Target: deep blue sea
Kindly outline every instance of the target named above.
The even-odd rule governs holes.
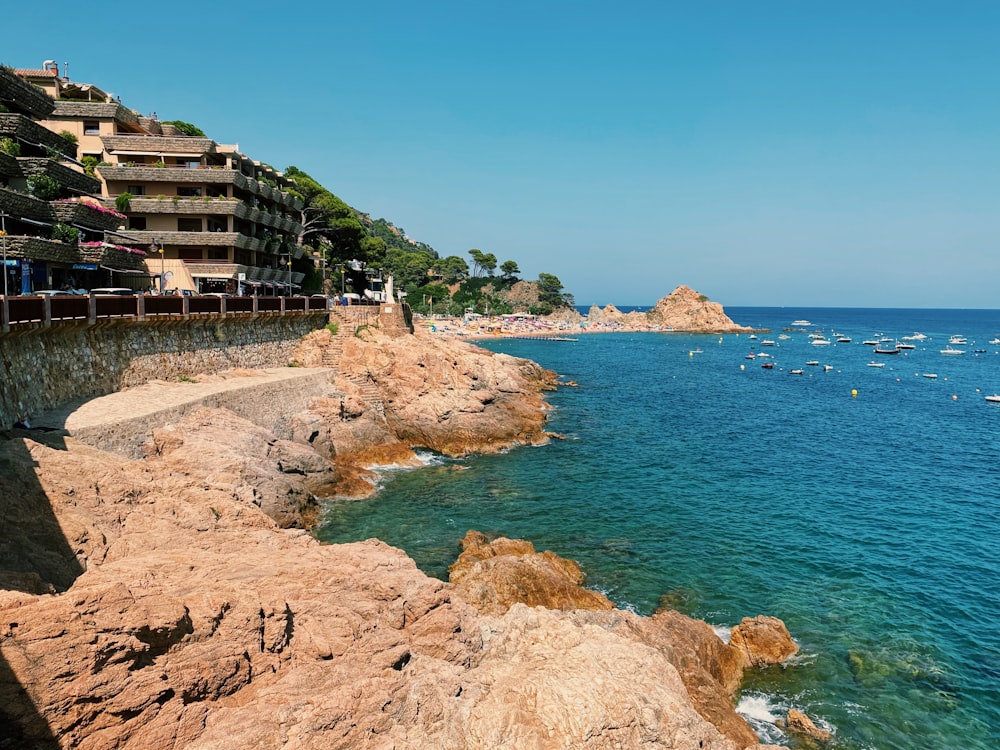
[[[365,502],[332,503],[318,537],[337,542],[377,537],[408,552],[426,573],[444,579],[467,529],[524,539],[581,563],[590,586],[644,615],[663,605],[726,628],[748,615],[767,614],[782,618],[803,649],[791,665],[749,674],[737,705],[764,740],[797,745],[769,721],[796,706],[835,732],[835,748],[993,750],[1000,747],[1000,404],[984,400],[1000,387],[1000,330],[1000,311],[870,309],[726,308],[739,324],[771,329],[771,334],[709,335],[630,333],[579,335],[577,342],[494,340],[483,346],[533,360],[579,384],[552,393],[551,430],[566,436],[546,446],[457,461],[435,458],[423,469],[387,473],[380,494]],[[881,335],[894,341],[919,331],[928,337],[899,355],[877,355],[862,341]],[[954,333],[969,338],[963,355],[941,355]],[[808,333],[823,332],[834,344],[814,347]]]

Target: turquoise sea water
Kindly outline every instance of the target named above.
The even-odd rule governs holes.
[[[795,744],[767,720],[797,706],[834,731],[837,748],[1000,748],[1000,486],[1000,406],[983,398],[1000,391],[1000,345],[987,343],[1000,334],[1000,311],[726,308],[740,324],[773,329],[766,337],[637,333],[581,335],[576,342],[496,340],[488,348],[532,359],[580,385],[552,393],[551,429],[566,436],[547,446],[458,461],[437,459],[424,469],[387,474],[382,492],[369,501],[332,504],[318,537],[337,542],[377,537],[408,552],[427,573],[444,579],[468,528],[521,539],[580,562],[592,587],[645,615],[665,605],[723,627],[760,613],[781,617],[803,649],[793,664],[750,676],[737,704],[764,739]],[[901,355],[875,355],[862,341],[879,333],[899,340],[918,331],[930,337]],[[806,330],[851,336],[852,342],[813,347]],[[963,356],[940,355],[952,333],[969,337]],[[783,328],[800,318],[814,324],[778,340]],[[772,354],[773,370],[745,357],[749,352]]]

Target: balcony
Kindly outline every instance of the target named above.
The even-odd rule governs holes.
[[[0,151],[0,177],[4,178],[17,177],[21,176],[21,171],[16,158]]]
[[[102,143],[108,152],[123,155],[129,153],[149,155],[201,155],[217,153],[216,144],[214,140],[206,138],[186,136],[140,135],[101,136]]]
[[[68,244],[45,238],[21,236],[14,235],[5,237],[6,252],[7,258],[27,258],[38,261],[71,264],[81,261],[81,255],[76,245]]]
[[[80,201],[52,201],[50,206],[57,221],[67,224],[75,224],[94,229],[112,231],[126,222],[126,216],[102,207],[96,207],[92,204]]]
[[[109,119],[135,128],[139,128],[139,114],[117,102],[94,102],[67,100],[56,100],[52,116],[58,118],[88,119],[92,120]]]
[[[18,162],[25,177],[44,174],[52,178],[62,186],[70,191],[90,195],[100,194],[101,188],[100,181],[95,178],[48,158],[19,158]]]
[[[85,244],[81,246],[81,256],[85,262],[94,263],[117,270],[147,272],[146,260],[148,256],[143,252],[133,252],[134,249],[103,242],[101,243]]]
[[[6,70],[0,70],[0,99],[14,103],[15,107],[29,113],[33,116],[40,119],[47,117],[53,111],[54,103],[51,97],[13,73]]]
[[[4,188],[0,188],[0,211],[16,217],[21,217],[35,221],[46,223],[53,223],[53,214],[48,203],[28,195]]]
[[[138,214],[231,215],[246,219],[250,210],[245,204],[238,200],[232,199],[169,197],[156,198],[142,197],[133,197],[129,202],[130,206],[129,213]]]
[[[63,155],[75,158],[77,149],[76,144],[72,143],[23,115],[10,113],[0,113],[0,137],[9,137],[28,144],[37,144],[43,149],[52,149]]]
[[[238,178],[246,179],[238,171],[220,167],[191,167],[173,166],[155,167],[151,165],[134,165],[120,164],[112,166],[101,166],[97,168],[103,178],[107,181],[119,181],[131,183],[156,183],[160,182],[206,184],[234,184],[239,186]]]
[[[162,244],[167,245],[189,247],[198,246],[229,247],[233,246],[242,247],[241,242],[247,240],[245,236],[235,232],[194,232],[138,230],[128,229],[127,234],[137,240],[137,244],[144,245]]]

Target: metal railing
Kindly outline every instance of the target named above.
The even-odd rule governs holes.
[[[327,297],[234,297],[214,295],[194,296],[106,295],[93,294],[89,295],[0,296],[0,321],[3,333],[25,328],[50,327],[54,324],[70,322],[85,322],[95,325],[99,320],[124,319],[143,320],[169,318],[187,319],[193,316],[250,316],[262,314],[310,314],[329,310],[332,304]]]

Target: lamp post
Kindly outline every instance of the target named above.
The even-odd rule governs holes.
[[[288,271],[288,291],[287,296],[292,296],[292,283],[291,268],[292,264],[291,255],[289,255],[286,263]]]
[[[161,261],[160,288],[160,294],[165,295],[165,271],[164,248],[162,238],[157,238],[156,242],[158,246],[157,252],[159,253]]]
[[[8,296],[8,282],[7,259],[6,248],[7,250],[6,237],[6,231],[5,220],[8,214],[0,213],[0,242],[2,242],[3,266],[3,291],[4,297]]]

